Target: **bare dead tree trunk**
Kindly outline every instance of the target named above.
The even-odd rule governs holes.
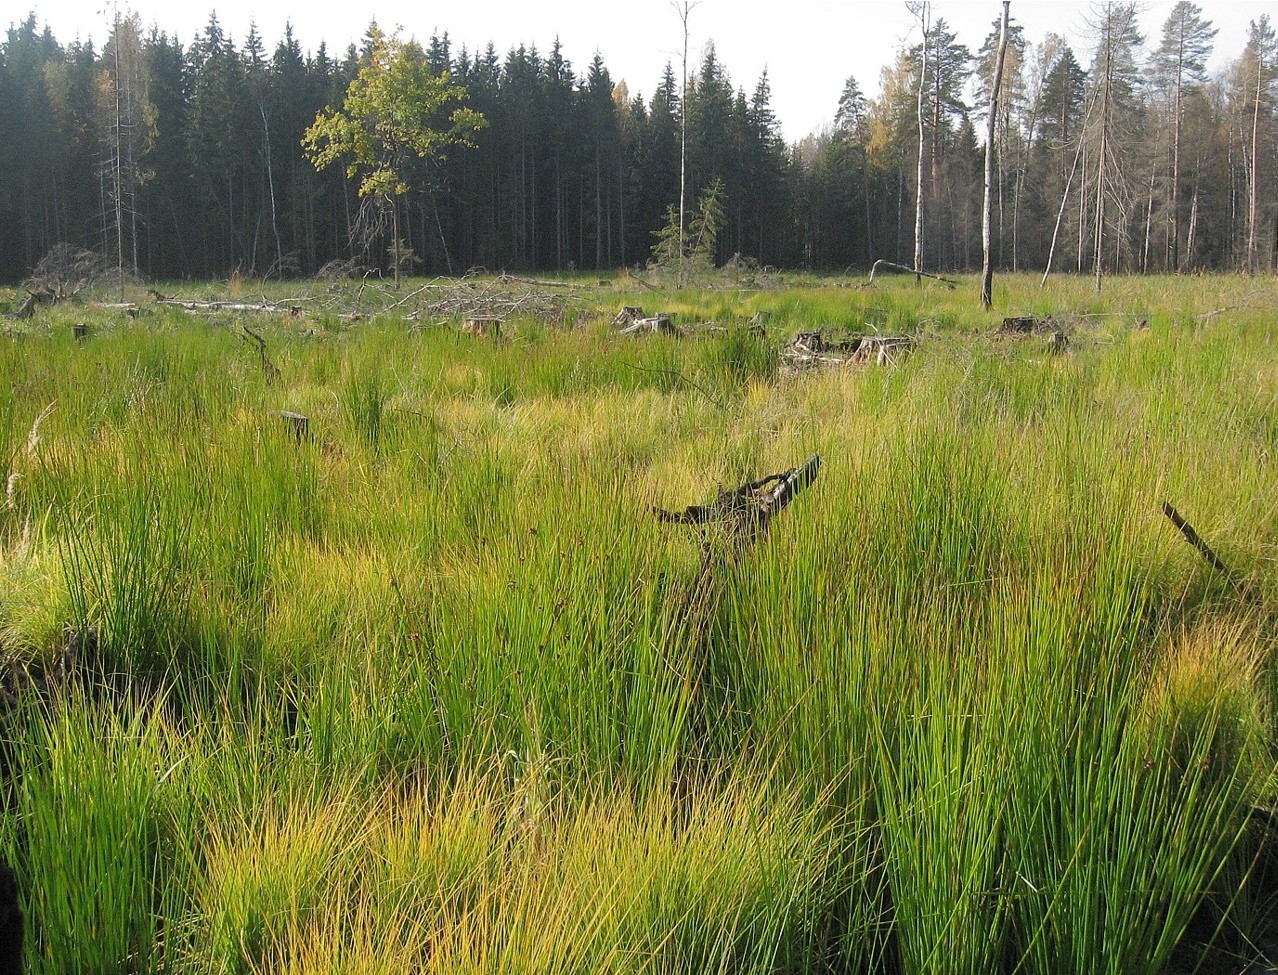
[[[1112,51],[1107,50],[1104,86],[1102,92],[1101,121],[1101,139],[1098,156],[1095,225],[1095,283],[1097,292],[1101,292],[1103,277],[1103,249],[1104,241],[1106,157],[1108,150],[1110,95],[1110,87],[1112,80]],[[1107,32],[1106,43],[1111,44],[1111,40]]]
[[[1180,170],[1181,134],[1183,108],[1182,101],[1183,91],[1184,49],[1182,29],[1182,42],[1178,50],[1174,107],[1171,201],[1172,214],[1171,269],[1174,273],[1179,272],[1180,260],[1180,207],[1179,192]]]
[[[393,195],[389,198],[392,209],[393,258],[394,268],[394,287],[397,292],[400,287],[400,265],[401,261],[400,248],[398,198]]]
[[[1192,265],[1198,214],[1198,204],[1199,198],[1197,185],[1195,185],[1194,192],[1192,197],[1190,217],[1185,250],[1182,257],[1183,266],[1188,267]],[[1182,268],[1178,266],[1178,271]]]
[[[923,263],[923,183],[925,138],[923,106],[928,44],[930,4],[925,0],[916,9],[922,28],[922,45],[917,96],[918,136],[918,152],[916,198],[914,255],[915,285],[921,285],[921,274]]]
[[[278,227],[276,197],[273,177],[272,154],[269,121],[264,104],[258,102],[264,128],[264,143],[263,147],[266,165],[272,229],[275,245],[277,273],[281,273],[283,264],[281,239]]]
[[[1148,264],[1152,227],[1152,214],[1157,168],[1156,163],[1151,169],[1147,207],[1147,214],[1142,255],[1142,274],[1148,274]]]
[[[994,142],[1006,48],[1010,5],[1010,0],[1003,0],[1003,12],[998,53],[990,105],[985,160],[984,199],[982,229],[983,255],[983,269],[981,291],[981,304],[986,311],[992,307],[992,284],[993,276],[992,253],[992,184],[994,176]]]
[[[1256,61],[1256,82],[1251,153],[1251,179],[1249,209],[1249,226],[1247,250],[1247,270],[1249,274],[1255,274],[1257,269],[1256,262],[1256,241],[1258,206],[1258,127],[1262,89],[1263,71],[1263,50],[1258,43]]]
[[[1079,216],[1077,234],[1077,271],[1080,275],[1084,269],[1085,249],[1085,238],[1087,215],[1087,197],[1086,193],[1087,183],[1088,161],[1087,155],[1088,147],[1087,134],[1085,130],[1081,134],[1083,155],[1082,160],[1082,174],[1080,182]]]
[[[1079,135],[1079,142],[1063,194],[1052,237],[1045,269],[1040,285],[1044,286],[1051,271],[1059,232],[1067,205],[1070,189],[1082,155],[1084,150],[1086,124],[1089,119],[1095,103],[1095,92],[1089,103],[1083,124],[1080,128]],[[1080,234],[1080,262],[1081,260],[1081,232]]]
[[[685,231],[686,185],[687,113],[688,54],[689,36],[688,20],[691,12],[698,4],[683,0],[682,6],[675,0],[671,0],[673,7],[680,18],[683,30],[682,80],[680,112],[681,120],[680,189],[679,220],[679,263],[678,286],[682,288],[685,282]]]

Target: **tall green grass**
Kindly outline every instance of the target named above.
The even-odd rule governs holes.
[[[288,319],[261,324],[280,376],[270,382],[228,318],[213,325],[172,313],[100,324],[77,345],[59,308],[0,346],[0,475],[20,474],[0,516],[0,648],[4,650],[9,804],[0,820],[0,847],[16,866],[29,919],[28,957],[35,971],[323,972],[421,970],[1159,972],[1203,952],[1212,933],[1258,952],[1270,918],[1251,807],[1274,804],[1273,550],[1274,316],[1243,280],[1112,281],[1098,299],[1089,282],[1005,280],[1000,312],[1051,312],[1072,337],[1068,353],[1053,357],[1039,338],[998,339],[968,294],[892,281],[859,290],[808,280],[781,292],[627,295],[623,282],[588,299],[572,329],[514,320],[500,343],[388,316],[352,327],[332,318],[309,330]],[[650,510],[707,502],[718,490],[798,463],[814,452],[824,459],[819,479],[750,546],[656,521]],[[919,347],[900,367],[779,376],[775,352],[795,331],[912,333]],[[604,327],[617,305],[659,302],[685,325],[714,320],[690,338],[620,338]],[[1244,596],[1215,576],[1159,514],[1164,499],[1177,503],[1248,587]],[[297,440],[279,411],[308,415],[311,438]],[[765,335],[743,327],[761,312]]]

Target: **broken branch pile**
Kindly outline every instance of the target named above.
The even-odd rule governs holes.
[[[515,279],[497,279],[486,281],[464,279],[460,281],[441,283],[433,282],[417,290],[409,298],[418,300],[416,308],[407,315],[408,320],[418,321],[424,318],[505,319],[515,316],[536,318],[548,324],[561,324],[571,303],[580,299],[574,294],[562,294],[527,285]],[[380,311],[387,311],[408,303],[402,301]]]

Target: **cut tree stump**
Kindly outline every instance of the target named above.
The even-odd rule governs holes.
[[[673,324],[672,317],[663,313],[652,317],[637,319],[631,324],[621,329],[619,334],[626,335],[659,334],[666,334],[681,337],[684,333]]]
[[[305,415],[296,412],[282,410],[277,414],[287,426],[294,440],[299,444],[310,440],[309,425],[309,418]]]
[[[820,331],[800,333],[779,353],[784,365],[797,372],[817,368],[864,364],[874,364],[880,366],[895,366],[912,349],[913,341],[909,336],[866,335],[839,342],[831,342],[825,339]]]
[[[623,328],[627,327],[644,318],[644,313],[642,308],[637,306],[624,306],[618,313],[613,320],[614,327]]]
[[[912,345],[912,339],[902,336],[862,336],[848,361],[852,363],[873,363],[879,366],[898,365],[898,357],[908,353]]]
[[[79,342],[86,341],[90,334],[90,329],[88,325],[84,323],[76,323],[73,327],[74,338]]]
[[[503,319],[494,317],[472,317],[464,320],[462,330],[469,333],[498,340],[501,336],[501,328],[503,324]]]

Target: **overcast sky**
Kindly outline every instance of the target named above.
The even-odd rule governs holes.
[[[533,44],[544,53],[558,35],[566,57],[582,70],[598,50],[615,81],[625,80],[630,92],[650,96],[668,60],[678,69],[683,29],[669,0],[481,0],[444,4],[410,0],[372,0],[360,4],[288,0],[183,0],[179,4],[157,0],[120,1],[120,9],[137,11],[146,26],[154,25],[187,43],[203,29],[211,10],[238,45],[253,22],[272,49],[289,21],[302,46],[310,51],[326,40],[331,53],[339,53],[362,36],[371,18],[390,31],[396,27],[424,42],[435,32],[449,34],[455,48],[483,49],[492,40],[500,54],[519,43]],[[831,121],[846,78],[854,75],[867,96],[877,93],[880,70],[904,42],[914,42],[913,23],[903,0],[701,0],[690,15],[690,62],[696,63],[705,44],[711,40],[734,85],[752,93],[762,71],[767,68],[775,110],[787,139],[794,142]],[[1012,0],[1011,11],[1035,44],[1050,30],[1067,37],[1084,66],[1091,60],[1086,24],[1090,4],[1062,0]],[[1205,14],[1219,29],[1211,67],[1216,70],[1242,52],[1248,23],[1266,13],[1278,20],[1276,0],[1199,0]],[[58,40],[104,39],[110,15],[107,0],[46,0],[31,6],[41,24],[49,24]],[[1001,13],[1000,0],[934,0],[933,18],[943,18],[974,53]],[[1155,45],[1172,2],[1145,2],[1141,19],[1148,45]],[[17,18],[21,7],[6,4]]]

